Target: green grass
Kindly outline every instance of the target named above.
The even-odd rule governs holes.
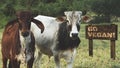
[[[120,29],[119,31],[120,27],[120,24],[116,23],[114,24],[118,24],[118,40],[116,42],[116,60],[112,60],[110,57],[110,41],[108,40],[94,40],[93,43],[93,47],[94,45],[93,50],[93,57],[90,57],[88,53],[88,39],[85,38],[85,25],[87,24],[81,24],[81,28],[80,35],[81,41],[80,45],[77,49],[77,53],[74,63],[74,67],[72,68],[120,68],[120,37],[119,39],[120,33]],[[46,67],[50,68],[54,68],[55,64],[52,56],[52,59],[51,57],[49,64],[48,61],[48,57],[44,55],[43,55],[41,64],[41,68],[46,68]],[[62,68],[65,68],[66,67],[66,63],[62,58],[61,62]],[[2,68],[1,53],[0,54],[0,68]],[[0,38],[1,40],[1,35],[3,30],[4,29],[0,30]],[[22,68],[27,68],[23,66],[25,65],[22,65]]]

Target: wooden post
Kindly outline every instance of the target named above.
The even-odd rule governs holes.
[[[115,59],[115,55],[116,57],[115,52],[115,40],[111,40],[110,43],[110,45],[111,49],[110,47],[111,51],[111,57],[114,61]]]
[[[89,39],[89,56],[93,57],[93,39]]]

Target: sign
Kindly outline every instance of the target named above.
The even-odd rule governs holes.
[[[117,40],[117,25],[113,24],[109,25],[87,25],[86,28],[86,38],[89,39],[99,39],[112,40]]]
[[[89,39],[89,56],[93,56],[93,39],[99,39],[106,40],[110,40],[110,47],[111,53],[110,51],[111,55],[111,58],[114,59],[115,59],[115,40],[119,39],[117,37],[117,30],[118,26],[114,24],[110,24],[112,25],[87,25],[86,28],[86,38]]]

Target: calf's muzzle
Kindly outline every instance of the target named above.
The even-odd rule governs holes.
[[[25,37],[27,37],[29,34],[29,32],[27,31],[23,32],[22,31],[22,36]]]

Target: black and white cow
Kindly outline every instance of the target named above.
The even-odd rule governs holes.
[[[36,54],[38,54],[36,58],[35,57],[35,61],[34,64],[35,68],[40,68],[40,59],[42,55],[42,53],[47,55],[50,56],[54,56],[54,60],[56,65],[56,68],[61,68],[60,63],[60,58],[64,58],[67,62],[67,68],[72,68],[74,58],[76,54],[76,49],[78,46],[80,42],[80,40],[78,36],[80,28],[80,23],[82,12],[80,11],[67,11],[65,12],[66,18],[67,19],[63,21],[58,21],[58,19],[57,18],[45,16],[39,15],[36,17],[34,18],[36,19],[42,22],[43,22],[45,28],[43,33],[41,33],[41,31],[33,22],[31,26],[31,31],[33,32],[35,37],[36,46],[38,53]],[[58,18],[60,19],[62,20],[62,18]]]

